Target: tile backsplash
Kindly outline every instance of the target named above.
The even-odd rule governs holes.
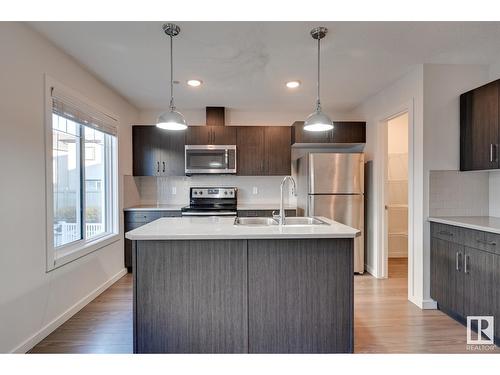
[[[480,172],[440,171],[430,171],[429,182],[429,212],[430,216],[489,216],[489,173]]]
[[[140,200],[137,204],[147,205],[168,204],[188,204],[189,198],[189,188],[193,186],[233,186],[238,188],[238,202],[243,203],[262,204],[279,202],[280,196],[280,183],[284,176],[223,176],[219,175],[215,176],[208,176],[203,175],[188,177],[183,176],[175,177],[132,177],[133,181],[128,180],[128,184],[133,182],[136,185]],[[290,192],[290,187],[286,188],[285,204],[295,206],[296,204],[296,199]]]

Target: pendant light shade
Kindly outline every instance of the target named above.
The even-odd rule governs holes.
[[[317,91],[316,110],[307,117],[304,123],[304,130],[309,131],[327,131],[333,129],[333,123],[331,119],[321,110],[320,97],[320,40],[328,33],[328,29],[324,27],[318,27],[313,29],[310,33],[312,37],[318,41],[318,49],[317,80]]]
[[[157,122],[156,126],[162,129],[171,130],[183,130],[187,128],[187,124],[185,119],[183,115],[179,112],[174,110],[169,110],[171,111],[164,112],[159,116]]]
[[[163,25],[163,30],[170,38],[170,94],[171,94],[169,110],[163,113],[158,117],[157,121],[156,126],[162,129],[171,130],[183,130],[187,128],[187,123],[184,117],[180,112],[176,111],[176,108],[174,104],[173,89],[173,37],[180,33],[180,27],[172,23],[168,23]]]
[[[309,115],[306,119],[304,123],[304,130],[311,131],[325,131],[333,129],[333,123],[331,119],[324,113],[319,109]]]

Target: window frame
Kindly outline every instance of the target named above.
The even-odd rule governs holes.
[[[45,77],[45,168],[46,190],[46,273],[100,249],[110,244],[120,240],[119,232],[118,179],[118,136],[105,137],[105,163],[105,173],[107,177],[102,191],[106,196],[105,218],[106,226],[105,233],[90,239],[82,239],[54,248],[54,228],[53,221],[54,217],[53,198],[53,139],[52,134],[53,130],[52,123],[53,116],[52,93],[54,88],[88,107],[95,109],[118,121],[118,117],[106,109],[92,102],[77,92],[65,86],[46,74]],[[84,192],[85,186],[85,165],[81,165],[80,170],[80,196],[81,212],[85,211],[85,196]],[[80,134],[80,153],[84,152],[85,144],[84,134]],[[79,157],[84,164],[85,153]]]

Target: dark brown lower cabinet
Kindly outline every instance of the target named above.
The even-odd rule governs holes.
[[[438,302],[438,308],[464,324],[468,316],[494,316],[495,336],[495,341],[498,345],[500,337],[500,243],[500,235],[494,235],[496,239],[491,240],[491,235],[484,232],[436,223],[431,223],[431,297]],[[442,236],[447,236],[446,241]],[[473,248],[473,245],[481,248]]]
[[[134,353],[348,353],[353,351],[353,239],[304,239],[244,240],[197,240],[133,241],[134,282]]]
[[[181,211],[161,211],[157,210],[149,211],[132,211],[126,210],[128,211],[124,211],[124,231],[125,233],[157,219],[163,217],[181,217]],[[124,241],[124,262],[128,272],[132,272],[132,241],[125,238]]]
[[[437,238],[432,238],[431,267],[431,295],[434,300],[439,301],[440,306],[463,315],[463,275],[462,264],[464,256],[464,246]]]

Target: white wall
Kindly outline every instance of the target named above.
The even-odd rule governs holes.
[[[385,135],[384,119],[408,108],[410,125],[409,132],[410,143],[409,152],[411,162],[409,168],[409,192],[413,199],[409,204],[409,242],[413,249],[413,254],[409,260],[409,299],[420,307],[431,307],[435,305],[430,298],[429,281],[429,226],[427,219],[429,212],[429,173],[431,169],[458,169],[459,163],[459,94],[486,81],[488,70],[486,66],[460,65],[435,65],[425,64],[416,68],[389,87],[367,100],[355,110],[356,114],[363,115],[367,122],[367,158],[374,161],[374,180],[372,184],[374,199],[370,203],[372,215],[369,219],[369,239],[367,259],[367,268],[378,277],[386,275],[383,264],[378,263],[384,242],[381,225],[384,221],[383,169],[384,145],[382,140]]]
[[[422,259],[421,251],[422,247],[423,215],[422,211],[423,129],[423,66],[417,66],[407,74],[382,91],[366,100],[354,111],[354,115],[367,120],[367,131],[366,160],[373,160],[373,180],[368,182],[370,194],[373,198],[369,202],[366,232],[367,240],[366,269],[376,277],[384,277],[387,272],[382,256],[385,240],[383,225],[385,218],[384,211],[385,161],[385,148],[387,143],[386,120],[390,117],[407,110],[409,114],[409,139],[414,141],[416,148],[409,147],[409,153],[414,155],[414,163],[409,169],[409,178],[413,185],[409,186],[414,201],[409,203],[413,210],[410,209],[410,224],[409,240],[416,250],[414,259],[409,259],[411,267],[414,263],[416,275],[410,274],[408,278],[422,280],[423,276]],[[418,305],[422,307],[424,296],[421,283],[416,283],[409,291],[409,298]]]
[[[24,24],[1,22],[0,27],[0,80],[1,84],[0,101],[1,124],[0,151],[0,166],[2,173],[0,200],[2,211],[0,218],[0,232],[2,240],[0,257],[0,352],[21,351],[27,350],[68,316],[64,315],[93,292],[113,281],[123,270],[123,244],[121,240],[46,274],[45,223],[44,117],[44,77],[45,73],[120,116],[118,138],[119,144],[120,209],[122,205],[122,179],[124,174],[131,174],[132,166],[130,124],[136,120],[138,113],[135,108],[65,54]],[[119,223],[122,234],[123,223]]]

